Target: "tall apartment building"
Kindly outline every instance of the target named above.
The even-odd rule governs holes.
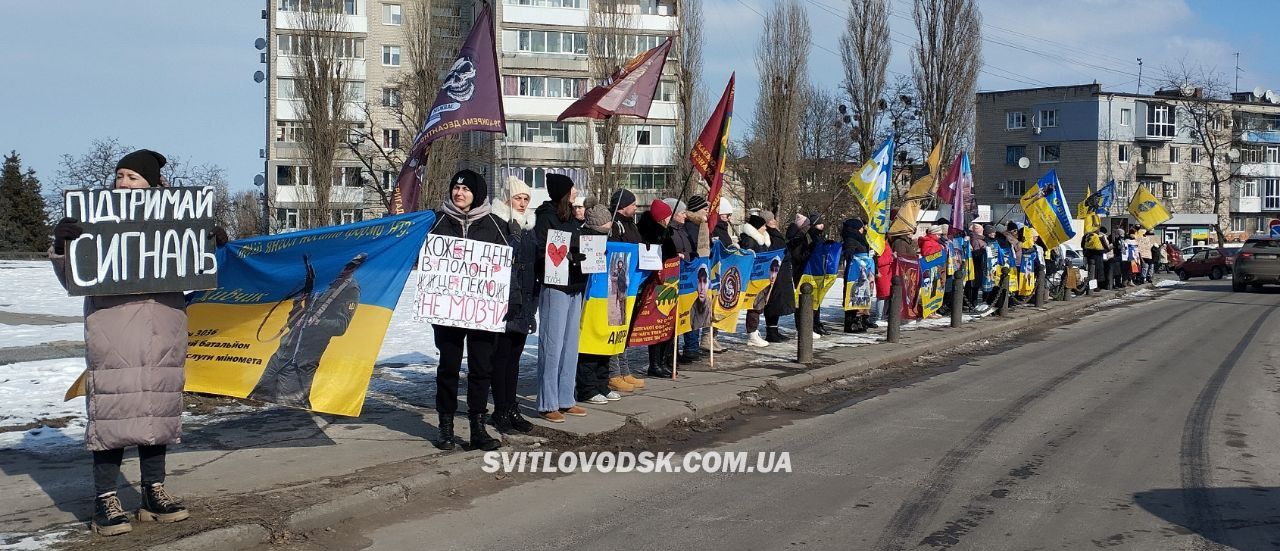
[[[354,122],[350,142],[364,141],[364,151],[397,151],[401,154],[410,147],[415,130],[397,118],[401,101],[398,81],[410,69],[408,19],[419,12],[420,0],[269,0],[263,14],[267,22],[267,103],[266,192],[271,232],[305,227],[307,216],[317,216],[309,184],[314,179],[298,141],[304,124],[294,77],[303,12],[319,1],[339,9],[341,31],[335,47],[347,74],[348,114]],[[508,136],[470,132],[463,140],[472,153],[459,163],[485,174],[495,195],[501,198],[506,175],[518,176],[535,188],[534,205],[545,198],[545,176],[549,173],[567,174],[582,185],[593,179],[592,168],[604,161],[599,141],[586,134],[595,126],[581,120],[554,122],[559,113],[599,81],[591,76],[588,41],[601,31],[602,16],[593,13],[590,0],[505,0],[494,6],[495,28]],[[642,206],[674,180],[676,121],[678,112],[676,78],[678,59],[671,55],[647,121],[624,126],[618,162],[627,186],[638,192]],[[350,151],[338,151],[329,223],[345,223],[386,214],[382,199],[394,184],[398,165],[364,162]],[[678,31],[674,0],[639,0],[607,19],[623,37],[621,55],[637,54],[655,46]],[[430,3],[432,51],[448,68],[481,5],[471,0],[434,0]]]
[[[1145,95],[1103,91],[1097,84],[978,93],[973,174],[978,202],[993,205],[993,218],[1016,210],[1019,196],[1049,170],[1054,168],[1072,206],[1086,195],[1086,186],[1095,188],[1113,178],[1117,183],[1117,206],[1111,210],[1117,219],[1107,223],[1123,223],[1126,202],[1138,185],[1144,184],[1159,196],[1174,216],[1161,227],[1164,237],[1185,244],[1212,238],[1208,229],[1219,221],[1212,207],[1211,175],[1207,155],[1184,124],[1189,100],[1180,92]],[[1223,123],[1231,126],[1232,148],[1241,153],[1230,165],[1233,176],[1229,186],[1231,227],[1222,229],[1234,240],[1265,229],[1268,219],[1280,217],[1280,106],[1246,94],[1213,103],[1231,115]]]

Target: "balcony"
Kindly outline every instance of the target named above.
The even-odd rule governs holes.
[[[1241,197],[1237,194],[1233,193],[1230,199],[1230,208],[1232,212],[1241,213],[1258,213],[1262,212],[1262,200],[1260,196],[1248,197]]]
[[[1171,176],[1171,168],[1170,163],[1164,162],[1147,161],[1142,163],[1137,163],[1137,174],[1140,176]]]

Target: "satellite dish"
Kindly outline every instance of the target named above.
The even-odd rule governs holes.
[[[1264,91],[1262,87],[1261,86],[1257,86],[1252,91],[1255,98],[1262,98]]]
[[[254,178],[254,186],[262,186],[265,182],[265,177],[261,174],[257,174]]]
[[[1274,103],[1275,101],[1275,93],[1271,90],[1266,90],[1262,96],[1266,101]]]
[[[1228,150],[1228,156],[1231,161],[1237,161],[1240,159],[1241,153],[1238,148],[1232,148]]]
[[[254,45],[257,50],[261,50],[265,49],[267,45],[267,41],[264,38],[260,37],[256,39]]]
[[[256,83],[262,83],[265,79],[265,75],[263,71],[259,70],[254,72],[253,78]]]
[[[1190,97],[1194,92],[1194,88],[1189,84],[1185,84],[1179,89],[1184,97]]]
[[[1029,158],[1023,157],[1018,158],[1018,166],[1023,169],[1029,168],[1030,164]]]

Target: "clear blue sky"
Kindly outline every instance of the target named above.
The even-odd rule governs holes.
[[[84,152],[93,138],[118,137],[123,143],[178,155],[191,162],[222,165],[234,189],[248,188],[263,166],[257,154],[265,139],[263,85],[252,82],[252,73],[261,68],[253,41],[264,34],[263,1],[157,2],[141,0],[62,0],[58,2],[17,2],[5,7],[5,32],[0,33],[0,72],[5,83],[0,89],[0,150],[17,150],[43,181],[53,182],[61,154]],[[1135,91],[1138,57],[1144,58],[1143,84],[1153,83],[1161,68],[1184,60],[1209,65],[1231,76],[1235,52],[1241,52],[1241,90],[1258,86],[1280,90],[1280,63],[1275,60],[1280,3],[1272,0],[1086,0],[1072,1],[978,0],[984,16],[984,59],[989,66],[979,83],[982,89],[1021,88],[1029,83],[1058,85],[1100,82],[1108,89]],[[754,57],[761,17],[773,0],[704,0],[708,97],[717,98],[732,69],[739,73],[734,135],[739,136],[747,129],[756,94]],[[839,60],[834,53],[846,6],[838,0],[803,0],[813,25],[814,45],[810,59],[812,79],[822,87],[838,86]],[[909,0],[890,0],[896,14],[890,20],[895,40],[890,70],[908,74],[907,51],[914,36]]]

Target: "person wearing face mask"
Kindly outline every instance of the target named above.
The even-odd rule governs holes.
[[[467,398],[471,448],[489,451],[496,450],[501,443],[489,435],[484,427],[491,382],[493,354],[499,333],[433,324],[435,343],[439,351],[439,364],[436,380],[436,407],[439,418],[439,448],[447,450],[454,448],[454,416],[457,410],[459,376],[465,344],[468,365]],[[460,238],[501,245],[509,245],[507,234],[508,224],[492,213],[492,207],[487,196],[487,185],[482,176],[472,170],[462,170],[450,178],[447,195],[437,212],[437,220],[429,234]]]
[[[513,250],[509,307],[506,319],[506,331],[498,336],[492,362],[493,368],[492,384],[494,408],[492,422],[496,429],[503,434],[514,432],[526,433],[532,430],[532,424],[520,414],[517,402],[517,387],[521,358],[529,335],[537,329],[537,312],[539,289],[537,281],[536,266],[543,259],[534,233],[535,217],[529,206],[532,192],[528,185],[512,175],[507,181],[508,200],[505,204],[500,202],[494,205],[494,212],[500,218],[507,221],[508,242]]]
[[[141,504],[135,516],[141,521],[177,522],[189,518],[189,511],[164,489],[167,446],[180,442],[187,343],[187,319],[184,294],[180,292],[84,297],[84,336],[86,347],[85,395],[88,418],[85,433],[86,446],[92,452],[95,499],[90,529],[96,534],[111,536],[131,532],[132,526],[116,491],[125,448],[137,446],[141,476]],[[165,186],[160,172],[166,161],[164,155],[145,149],[126,154],[116,165],[115,189],[136,189]],[[74,218],[64,218],[53,228],[54,240],[48,254],[60,283],[66,288],[66,242],[80,236],[84,230]],[[218,227],[213,231],[218,247],[227,244],[227,233]]]

